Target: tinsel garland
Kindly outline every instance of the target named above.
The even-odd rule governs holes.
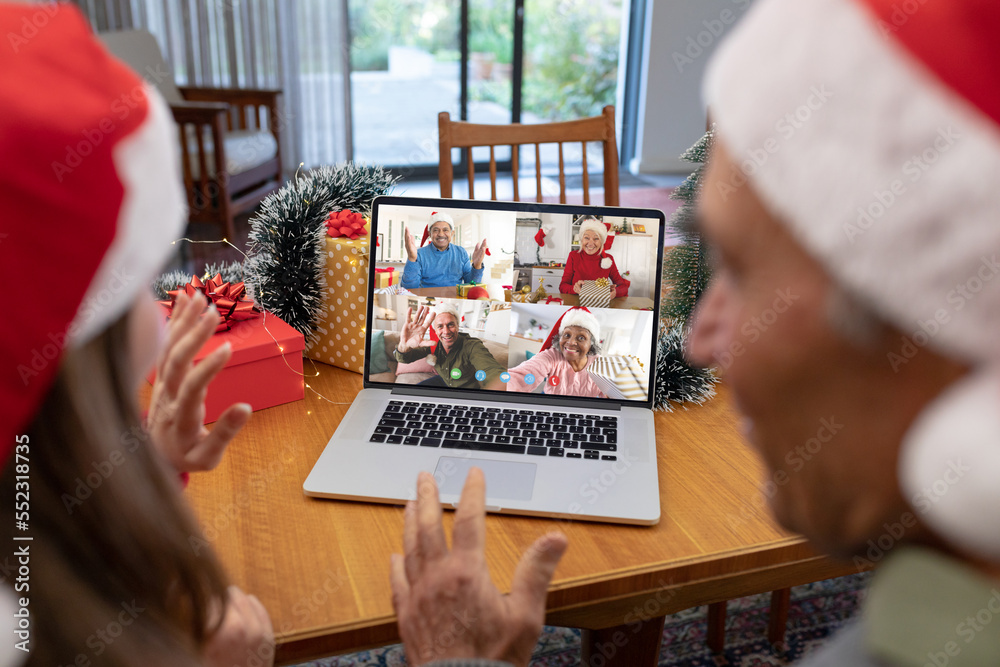
[[[157,299],[162,301],[169,299],[168,292],[180,288],[191,280],[191,274],[180,270],[176,270],[165,273],[154,280],[151,286]],[[243,264],[239,262],[225,262],[208,264],[200,275],[203,280],[220,273],[226,282],[237,283],[244,280]]]
[[[718,381],[712,370],[692,367],[685,361],[683,351],[686,338],[685,323],[674,320],[661,320],[657,344],[656,365],[654,371],[654,409],[672,411],[675,403],[692,403],[701,404],[715,395],[714,384]]]
[[[714,126],[694,145],[681,155],[681,159],[694,163],[702,163],[674,192],[670,197],[683,203],[668,221],[668,227],[681,242],[666,253],[663,262],[663,297],[660,313],[661,317],[657,343],[657,359],[654,374],[654,409],[671,411],[674,403],[702,403],[715,394],[714,385],[718,380],[713,370],[693,367],[686,362],[683,353],[687,332],[687,323],[698,299],[708,284],[710,271],[707,254],[694,228],[695,206],[714,136]]]
[[[255,300],[266,310],[276,315],[305,336],[308,345],[314,340],[316,326],[323,308],[327,285],[323,269],[326,230],[324,222],[330,212],[347,209],[370,216],[372,201],[376,196],[388,193],[397,179],[380,167],[348,163],[320,167],[292,180],[263,200],[257,213],[251,218],[249,257],[244,266],[245,279]]]

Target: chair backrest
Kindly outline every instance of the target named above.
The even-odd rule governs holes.
[[[615,113],[614,107],[610,105],[604,108],[600,116],[576,120],[541,124],[518,124],[500,125],[478,124],[461,121],[452,121],[448,112],[439,113],[439,178],[442,197],[451,198],[453,182],[452,148],[464,148],[468,169],[469,199],[474,198],[474,170],[472,156],[473,147],[490,147],[490,167],[491,199],[497,200],[497,170],[495,154],[495,146],[510,146],[513,187],[513,199],[519,202],[518,165],[518,148],[523,145],[534,145],[536,200],[542,202],[541,145],[556,143],[558,147],[560,202],[566,203],[566,179],[563,143],[579,141],[582,145],[582,168],[583,204],[590,204],[589,188],[590,184],[587,161],[587,142],[601,142],[603,146],[604,205],[617,206],[619,202],[618,156],[614,125]]]
[[[125,30],[127,31],[104,32],[97,35],[112,54],[124,62],[161,93],[168,104],[181,104],[184,99],[175,83],[172,69],[165,61],[156,38],[147,30]]]

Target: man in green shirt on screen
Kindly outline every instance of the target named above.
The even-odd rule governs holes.
[[[505,390],[499,375],[507,370],[489,351],[481,340],[459,331],[460,315],[457,306],[449,301],[441,301],[434,311],[422,305],[413,318],[412,309],[408,308],[394,355],[399,362],[408,363],[424,358],[434,367],[437,376],[419,383],[425,386],[445,386],[454,388],[490,389]],[[433,330],[438,340],[431,346],[424,345],[423,340],[429,328]]]

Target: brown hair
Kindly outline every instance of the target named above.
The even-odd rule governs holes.
[[[126,315],[88,344],[65,352],[55,381],[29,429],[30,515],[28,532],[15,531],[15,460],[7,461],[0,479],[0,521],[5,529],[8,562],[17,570],[16,547],[28,544],[30,551],[30,590],[14,594],[29,597],[32,633],[30,665],[73,665],[81,654],[100,665],[201,665],[200,651],[211,629],[210,609],[221,609],[227,595],[223,572],[211,550],[192,551],[188,544],[205,541],[181,494],[176,474],[168,469],[141,429],[128,355]],[[33,536],[31,542],[13,542],[11,532]],[[8,576],[8,585],[15,585],[14,576]]]

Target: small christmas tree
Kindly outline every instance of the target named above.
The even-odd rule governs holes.
[[[682,160],[701,164],[670,196],[683,203],[668,222],[668,227],[682,242],[667,252],[663,262],[663,278],[660,323],[657,345],[657,361],[654,376],[654,409],[672,410],[673,403],[703,402],[715,394],[714,388],[717,378],[713,370],[692,367],[685,360],[683,354],[687,332],[687,322],[710,277],[710,270],[705,250],[694,227],[696,201],[714,137],[714,126],[693,146],[680,156]]]
[[[681,243],[672,248],[665,256],[663,265],[664,297],[661,304],[660,316],[687,322],[698,298],[707,286],[710,270],[707,257],[694,225],[696,201],[712,143],[714,134],[714,128],[708,131],[697,143],[680,156],[685,161],[702,164],[672,193],[671,198],[683,202],[668,222],[668,226],[675,237],[681,239]]]

